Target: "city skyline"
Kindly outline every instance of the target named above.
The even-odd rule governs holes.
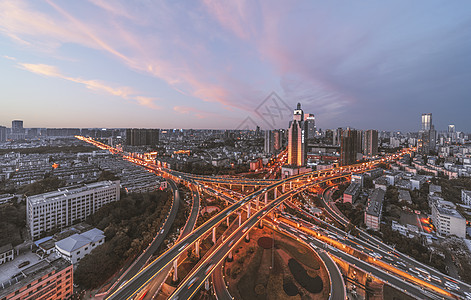
[[[0,124],[8,127],[14,119],[25,120],[25,127],[181,128],[236,129],[247,116],[263,128],[268,129],[264,121],[254,111],[273,90],[291,109],[300,101],[305,111],[315,114],[317,128],[351,127],[365,129],[416,131],[420,130],[420,114],[431,112],[434,116],[434,123],[438,131],[446,130],[448,124],[455,124],[458,131],[470,132],[466,114],[471,108],[468,98],[471,92],[466,79],[470,77],[471,45],[466,24],[471,21],[468,2],[439,3],[423,2],[370,3],[366,6],[317,2],[291,4],[241,1],[226,6],[216,1],[186,3],[164,3],[148,6],[115,2],[111,5],[99,0],[77,3],[17,1],[0,1],[0,65],[3,85]],[[278,120],[276,128],[287,128],[288,116]]]

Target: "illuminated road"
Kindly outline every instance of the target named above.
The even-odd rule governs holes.
[[[277,181],[276,183],[268,183],[265,181],[244,180],[229,178],[202,177],[183,173],[176,173],[170,170],[164,170],[155,166],[133,158],[134,162],[159,171],[167,172],[171,175],[183,180],[195,180],[220,184],[224,184],[265,185],[270,184],[263,189],[255,192],[221,212],[173,247],[134,277],[116,293],[110,296],[110,300],[114,298],[118,299],[132,297],[139,290],[164,267],[168,265],[172,260],[187,249],[201,236],[208,233],[211,229],[222,221],[225,217],[255,200],[258,200],[261,195],[276,187],[289,183],[293,185],[292,190],[282,196],[277,198],[277,200],[289,195],[294,191],[298,191],[300,186],[311,181],[315,182],[324,179],[328,182],[330,177],[337,175],[354,172],[362,171],[373,168],[379,162],[383,162],[396,159],[407,151],[396,154],[370,162],[320,171],[311,172],[304,174],[291,177],[289,179]],[[193,277],[181,285],[178,289],[185,289],[185,284],[188,290],[201,286],[198,275],[192,283]],[[223,257],[227,255],[228,249],[226,249],[229,242],[222,245],[215,253]],[[209,264],[204,272],[207,278],[215,266]],[[369,239],[368,243],[375,243],[380,241],[378,241],[369,236],[365,236],[361,233],[362,238]],[[376,271],[385,272],[367,262],[361,262]],[[249,230],[249,228],[239,229],[232,234],[238,234],[243,237],[244,233],[240,234],[241,230]],[[263,209],[255,213],[257,214],[263,211],[277,201],[272,201]],[[193,294],[186,291],[182,293],[185,297]],[[97,145],[111,151],[110,146]],[[332,250],[348,255],[350,255],[339,250]],[[403,279],[398,279],[405,284],[409,284]],[[200,272],[205,267],[201,267],[196,270]],[[337,214],[332,210],[331,214],[335,216]],[[386,276],[387,280],[395,280]],[[384,245],[375,245],[380,248]],[[377,249],[377,251],[383,251],[383,249]],[[369,252],[370,256],[375,253]],[[325,211],[329,211],[328,206]],[[396,272],[394,268],[390,270]],[[408,275],[413,279],[413,275]],[[417,292],[415,296],[420,295]],[[425,296],[420,293],[421,297]],[[361,247],[365,247],[358,243]],[[383,264],[387,267],[387,263]]]
[[[192,232],[196,223],[197,219],[200,209],[200,196],[198,190],[194,184],[191,185],[192,199],[192,206],[188,220],[180,234],[179,240],[183,238]],[[145,299],[152,299],[154,295],[155,295],[159,292],[162,285],[170,272],[172,267],[169,265],[159,274],[155,277],[149,285],[150,286],[146,295]]]
[[[179,286],[170,297],[170,299],[190,299],[198,290],[214,269],[227,255],[241,239],[243,239],[247,232],[269,213],[284,201],[302,191],[313,185],[318,185],[325,182],[339,179],[349,175],[342,175],[322,181],[305,184],[301,187],[289,191],[269,203],[250,217],[221,244],[216,251],[215,251],[197,268],[192,271]]]
[[[368,253],[366,254],[377,253],[382,256],[381,260],[388,264],[391,264],[397,268],[413,277],[417,277],[421,280],[428,284],[440,287],[442,289],[447,290],[444,282],[451,282],[459,287],[457,290],[450,290],[448,291],[460,297],[465,297],[464,292],[471,292],[471,286],[465,283],[446,275],[431,267],[421,263],[410,257],[398,251],[382,242],[377,238],[370,235],[358,228],[359,232],[359,238],[354,237],[353,240],[364,247],[370,250],[357,249],[358,251]],[[322,200],[329,215],[340,223],[343,224],[347,224],[345,220],[334,211],[328,204],[330,201],[326,199],[331,197],[331,191],[327,190],[323,193]],[[424,270],[427,272],[419,271],[417,270]]]
[[[135,260],[133,264],[119,280],[118,284],[114,284],[116,285],[107,293],[111,294],[116,291],[121,283],[126,282],[131,278],[136,275],[154,253],[159,248],[169,232],[177,214],[180,202],[180,197],[178,189],[174,181],[169,179],[168,181],[172,190],[174,194],[174,198],[171,209],[167,218],[163,226],[160,230],[158,234],[151,244],[145,251],[144,253]]]

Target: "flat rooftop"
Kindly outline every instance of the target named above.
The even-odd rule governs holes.
[[[115,181],[103,181],[89,184],[85,184],[82,186],[74,188],[62,188],[57,191],[49,192],[28,197],[27,199],[31,204],[35,204],[41,202],[46,202],[50,200],[74,194],[92,190],[99,188],[104,188],[109,187],[115,185]],[[119,182],[118,185],[119,187]]]
[[[379,189],[375,189],[370,197],[368,202],[368,206],[366,210],[367,214],[375,216],[379,216],[381,215],[382,205],[384,200],[385,192],[384,190],[377,188]]]

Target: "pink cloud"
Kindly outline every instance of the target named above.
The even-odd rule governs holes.
[[[61,79],[66,80],[84,85],[87,88],[91,90],[102,92],[128,100],[136,101],[139,105],[147,107],[152,109],[156,109],[160,108],[153,102],[157,99],[149,97],[139,96],[138,93],[129,87],[113,87],[98,80],[87,80],[85,79],[67,76],[61,73],[57,67],[44,64],[36,64],[18,63],[21,68],[30,72],[48,77],[60,78]]]
[[[176,106],[172,109],[180,114],[193,115],[199,119],[204,119],[213,115],[215,114],[213,114],[193,107],[185,106]]]

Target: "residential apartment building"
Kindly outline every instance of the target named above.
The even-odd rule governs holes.
[[[343,202],[345,203],[347,202],[352,203],[356,200],[360,193],[361,187],[360,183],[356,182],[352,182],[349,186],[345,191],[343,195]]]
[[[455,235],[461,238],[464,238],[466,234],[466,220],[456,209],[456,205],[451,202],[439,199],[435,199],[437,200],[432,201],[432,220],[435,225],[437,229],[437,232],[443,235]]]
[[[41,234],[55,228],[63,228],[71,225],[76,221],[84,221],[86,217],[94,213],[100,208],[106,204],[120,200],[120,181],[102,181],[81,186],[74,188],[62,188],[57,191],[27,197],[27,226],[33,240],[40,238]]]
[[[41,260],[34,264],[23,269],[7,282],[3,282],[0,286],[0,299],[5,300],[28,300],[39,299],[43,300],[62,299],[69,299],[73,293],[73,268],[71,264],[65,260],[56,256],[51,256],[50,258]]]
[[[461,195],[462,203],[464,203],[466,205],[471,205],[471,191],[466,190],[462,189],[464,190],[461,190]]]
[[[367,207],[365,211],[364,217],[365,225],[369,228],[376,230],[380,230],[380,225],[382,214],[382,208],[385,195],[385,190],[377,188],[373,192],[369,198],[368,201]]]

